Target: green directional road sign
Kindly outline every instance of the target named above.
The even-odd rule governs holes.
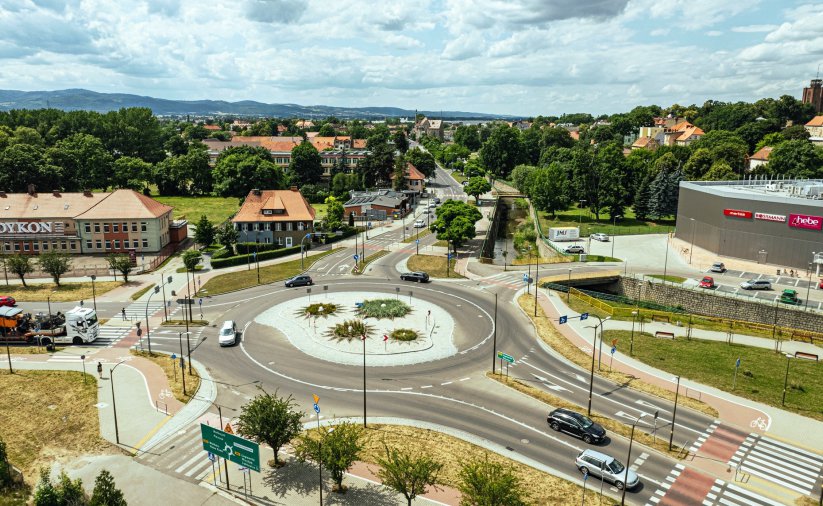
[[[514,363],[514,358],[510,355],[506,354],[502,352],[498,352],[497,355],[498,358],[505,361],[509,363]]]
[[[259,445],[253,442],[210,426],[205,424],[201,424],[201,433],[204,450],[258,472],[260,471],[259,458]]]

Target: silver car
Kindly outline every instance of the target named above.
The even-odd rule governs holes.
[[[740,283],[740,287],[747,290],[771,290],[772,288],[771,282],[767,280],[751,279]]]
[[[632,470],[627,470],[623,464],[612,457],[603,453],[588,449],[586,449],[577,456],[575,463],[579,470],[585,474],[589,474],[613,483],[618,489],[622,490],[624,486],[631,490],[639,484],[639,476]]]
[[[603,233],[593,233],[595,234],[591,234],[591,239],[603,242],[607,242],[609,241],[609,237],[607,234]]]

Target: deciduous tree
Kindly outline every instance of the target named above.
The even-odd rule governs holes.
[[[316,148],[309,142],[304,142],[292,149],[289,168],[291,183],[300,186],[307,184],[313,184],[318,182],[322,179],[323,173],[323,169],[320,155]]]
[[[122,275],[124,282],[128,282],[128,275],[135,269],[128,255],[116,254],[110,254],[105,258],[111,269],[118,272]]]
[[[34,272],[34,267],[32,264],[31,259],[32,258],[26,255],[17,254],[7,257],[5,261],[8,270],[20,277],[23,287],[27,286],[25,279],[26,275]]]
[[[297,405],[292,396],[284,397],[278,397],[276,391],[273,395],[264,391],[242,407],[238,423],[238,430],[240,434],[254,441],[268,445],[273,449],[275,466],[279,465],[278,453],[281,447],[291,441],[300,433],[302,425],[300,420],[303,414],[295,409]]]
[[[568,193],[568,181],[565,169],[558,163],[556,162],[545,168],[538,169],[532,172],[528,178],[529,195],[533,204],[537,209],[550,213],[553,218],[558,211],[562,211],[568,208],[570,201]]]
[[[311,460],[322,463],[323,467],[329,471],[335,484],[335,491],[344,492],[342,482],[344,474],[359,457],[363,449],[365,432],[361,426],[349,422],[345,422],[332,427],[324,426],[319,429],[319,434],[313,437],[307,433],[300,436],[296,445],[295,452],[298,458],[302,461]]]
[[[510,467],[489,460],[489,455],[485,454],[483,459],[476,458],[463,464],[459,472],[460,481],[458,488],[462,495],[460,505],[465,506],[523,506],[527,504],[528,496],[520,479],[515,475]]]
[[[437,219],[430,224],[430,229],[437,234],[437,240],[449,240],[456,255],[457,249],[467,241],[474,238],[476,234],[475,225],[483,216],[476,207],[461,201],[453,200],[448,200],[439,207],[437,214]]]
[[[231,222],[226,222],[217,228],[215,235],[217,242],[223,246],[233,255],[235,251],[234,246],[237,242],[239,235],[239,233]]]
[[[42,252],[38,257],[38,264],[42,270],[52,276],[55,283],[59,288],[60,285],[60,280],[61,276],[70,270],[72,265],[71,257],[67,254],[56,251]]]
[[[409,449],[400,450],[384,445],[385,451],[385,457],[377,456],[377,463],[381,468],[378,474],[384,485],[398,492],[406,498],[408,506],[411,506],[412,502],[417,496],[426,492],[427,487],[438,484],[439,473],[443,466],[426,455],[415,456]]]
[[[476,176],[478,177],[472,177],[464,187],[465,193],[475,198],[477,203],[479,204],[479,196],[491,190],[491,185],[485,177]]]
[[[497,177],[506,178],[512,170],[522,159],[522,148],[520,134],[518,130],[507,125],[500,125],[492,131],[491,135],[487,141],[483,143],[479,153],[481,163],[485,169]]]

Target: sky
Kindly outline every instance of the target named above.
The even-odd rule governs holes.
[[[254,100],[263,102],[354,107],[390,106],[422,110],[456,110],[528,116],[583,112],[602,114],[628,111],[638,105],[702,104],[705,100],[750,101],[789,94],[798,98],[823,62],[823,1],[815,0],[163,0],[0,0],[0,88],[29,91],[77,88],[176,99]]]

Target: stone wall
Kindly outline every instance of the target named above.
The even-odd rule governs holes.
[[[746,300],[734,297],[716,295],[710,292],[685,289],[676,285],[664,284],[660,282],[630,278],[620,278],[617,282],[609,286],[609,290],[617,294],[634,299],[653,302],[671,307],[681,307],[686,311],[695,314],[747,321],[769,325],[775,324],[775,317],[777,326],[820,332],[823,328],[823,315],[810,311],[804,311],[802,306],[794,307],[781,304],[776,308],[774,303],[764,303]]]

